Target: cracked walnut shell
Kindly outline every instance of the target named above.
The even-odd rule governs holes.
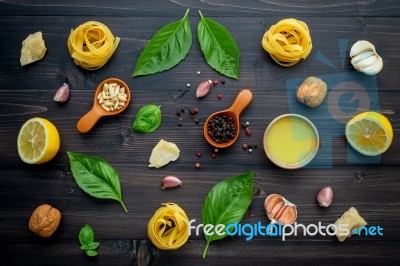
[[[297,91],[297,99],[302,103],[310,107],[316,107],[320,105],[323,101],[326,95],[327,91],[327,86],[325,82],[319,78],[313,77],[308,77],[300,86]]]
[[[35,234],[44,238],[50,237],[57,229],[59,225],[61,218],[61,214],[59,210],[47,204],[44,204],[37,207],[32,214],[29,220],[29,229]]]

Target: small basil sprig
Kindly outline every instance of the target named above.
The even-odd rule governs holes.
[[[200,16],[200,20],[198,24],[198,39],[204,56],[208,64],[213,68],[225,76],[237,79],[239,78],[239,58],[240,54],[239,49],[233,37],[225,27],[211,19],[203,17],[201,11],[199,11]]]
[[[253,171],[221,181],[210,190],[205,199],[202,208],[202,224],[206,225],[210,224],[214,226],[210,234],[205,234],[206,242],[206,246],[203,255],[203,260],[206,256],[206,254],[211,241],[219,240],[227,236],[226,233],[222,235],[216,233],[215,229],[217,225],[222,224],[226,226],[238,222],[240,222],[247,210],[252,200],[253,180]]]
[[[142,75],[146,75],[164,71],[173,67],[186,57],[190,50],[192,43],[192,36],[189,17],[188,18],[189,8],[182,19],[171,23],[163,27],[157,32],[146,46],[140,55],[132,75],[133,77]]]
[[[99,247],[100,243],[98,242],[94,242],[94,234],[93,230],[91,226],[87,224],[85,224],[81,229],[79,235],[79,240],[81,245],[80,249],[85,251],[88,256],[92,257],[97,255],[96,249]]]
[[[162,119],[161,106],[157,106],[153,104],[147,104],[141,108],[137,114],[133,124],[132,128],[135,132],[144,133],[149,133],[155,131],[160,126]]]
[[[121,189],[119,178],[117,173],[113,166],[103,159],[98,157],[72,152],[67,152],[70,160],[70,165],[72,173],[79,187],[87,193],[96,198],[117,200],[121,204],[123,209],[128,212],[122,200]]]

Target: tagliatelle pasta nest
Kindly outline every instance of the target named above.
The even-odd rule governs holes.
[[[291,18],[287,19],[283,19],[273,26],[264,34],[262,41],[262,46],[279,65],[287,67],[292,66],[299,62],[301,59],[305,59],[310,53],[312,49],[312,43],[310,33],[307,24],[301,21]]]
[[[75,30],[71,30],[67,43],[68,49],[71,56],[74,60],[75,64],[89,70],[95,70],[105,65],[111,57],[117,48],[120,41],[120,38],[114,36],[106,25],[95,21],[89,21],[79,26]]]
[[[186,243],[189,237],[189,220],[184,210],[180,208],[177,204],[173,203],[163,203],[164,206],[158,209],[150,220],[148,224],[148,236],[153,244],[158,248],[162,250],[172,250],[177,249]]]

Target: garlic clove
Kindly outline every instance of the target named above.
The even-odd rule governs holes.
[[[355,56],[351,59],[351,62],[353,65],[358,63],[368,58],[373,55],[374,55],[374,52],[372,50],[368,50],[368,51],[363,52]]]
[[[356,70],[363,71],[363,69],[367,68],[371,66],[378,60],[378,56],[377,55],[373,55],[365,59],[358,62],[359,63],[353,64],[353,65]]]
[[[331,204],[333,200],[333,191],[331,187],[326,187],[322,189],[321,189],[317,196],[317,200],[320,206],[325,207],[329,207]]]
[[[276,223],[280,222],[285,225],[286,224],[292,224],[296,221],[297,217],[297,209],[295,205],[287,200],[279,194],[270,194],[266,199],[264,203],[264,207],[266,211],[268,217],[271,221],[271,223]]]
[[[350,57],[353,57],[359,54],[369,50],[373,51],[373,53],[376,53],[375,46],[371,43],[369,41],[363,40],[359,40],[361,41],[357,41],[351,48],[350,53]]]
[[[278,222],[280,222],[283,224],[292,224],[296,221],[297,215],[297,211],[296,207],[291,206],[287,206],[287,207],[282,213],[279,218]]]
[[[196,92],[196,97],[198,98],[206,96],[209,92],[211,88],[212,82],[211,80],[203,80],[198,86]]]
[[[172,188],[180,186],[183,183],[177,177],[173,176],[165,176],[162,180],[161,185],[162,189]]]
[[[383,60],[379,55],[378,58],[376,62],[372,65],[368,67],[363,69],[362,72],[367,75],[374,75],[378,73],[382,70],[383,66]]]
[[[57,91],[54,97],[54,101],[59,102],[66,102],[68,100],[69,96],[69,87],[65,82]]]

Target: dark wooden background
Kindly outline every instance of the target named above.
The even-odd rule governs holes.
[[[400,264],[400,231],[400,159],[399,122],[400,46],[400,6],[397,1],[262,1],[218,0],[98,1],[88,0],[54,1],[6,0],[0,2],[0,170],[0,259],[2,265],[256,265],[308,264],[329,265],[364,264]],[[376,76],[381,111],[391,120],[394,130],[394,142],[378,164],[348,164],[344,134],[333,139],[333,156],[325,158],[326,166],[289,171],[274,166],[266,157],[262,148],[262,135],[268,123],[277,116],[289,112],[290,107],[285,85],[287,79],[344,72],[354,72],[347,57],[343,68],[340,61],[338,39],[348,39],[347,55],[351,44],[364,38],[375,44],[384,62],[383,71]],[[146,227],[150,218],[162,202],[175,202],[185,210],[189,217],[200,223],[203,199],[214,184],[226,178],[254,169],[255,177],[254,199],[242,223],[268,223],[263,206],[264,198],[271,193],[280,193],[298,206],[298,222],[306,225],[320,221],[325,224],[332,223],[351,206],[355,206],[370,225],[381,225],[384,229],[384,237],[358,236],[339,243],[335,237],[291,237],[284,242],[277,238],[259,236],[247,243],[243,237],[229,237],[211,244],[206,261],[200,258],[205,245],[204,236],[194,236],[177,251],[159,251],[147,239]],[[190,53],[178,66],[166,72],[132,79],[131,74],[142,49],[159,28],[182,17],[188,7],[194,41]],[[121,37],[121,44],[107,65],[96,71],[86,71],[74,65],[65,44],[71,29],[89,20],[104,22],[115,35]],[[71,173],[66,151],[75,151],[102,157],[114,165],[120,176],[124,201],[129,211],[125,214],[117,202],[92,198],[78,187]],[[260,42],[265,30],[282,18],[294,17],[307,23],[311,31],[314,48],[308,59],[288,69],[276,65],[262,48]],[[242,113],[241,122],[249,121],[254,135],[247,137],[242,133],[237,143],[227,150],[219,151],[216,160],[210,157],[212,150],[202,137],[202,124],[210,113],[228,107],[240,88],[250,88],[254,95],[253,103]],[[198,10],[227,27],[236,40],[241,52],[239,80],[224,78],[205,63],[197,39]],[[16,142],[19,129],[26,120],[37,116],[47,118],[57,126],[61,139],[61,150],[51,162],[35,166],[25,164],[19,159]],[[91,108],[94,90],[98,83],[109,76],[123,79],[132,88],[132,102],[122,115],[102,119],[88,135],[80,135],[76,129],[77,120]],[[27,228],[28,219],[35,207],[47,202],[62,211],[62,223],[54,236],[45,240],[36,237]],[[139,108],[148,103],[162,104],[163,120],[161,127],[154,133],[143,135],[132,132],[131,125]],[[19,64],[21,42],[28,34],[41,30],[48,50],[43,61],[23,68]],[[151,149],[161,138],[174,142],[180,147],[181,155],[177,161],[159,169],[147,168]],[[78,232],[86,222],[93,227],[96,239],[101,242],[97,258],[89,258],[79,249]],[[195,99],[195,88],[202,79],[226,79],[226,84],[217,86],[205,99]],[[335,193],[333,205],[326,209],[319,207],[314,199],[320,188],[330,185]],[[178,126],[177,109],[198,107],[200,124],[196,125],[189,117],[185,117],[182,128]],[[66,104],[60,105],[52,100],[57,88],[66,81],[71,87],[71,98]],[[166,175],[175,175],[183,181],[183,186],[175,190],[162,191],[159,180]],[[316,60],[317,51],[323,52],[338,69],[333,69]],[[259,144],[252,154],[241,149],[242,143]],[[326,118],[322,112],[315,122],[323,124]],[[203,166],[198,171],[193,167],[197,160]],[[197,150],[204,154],[200,159],[194,155]],[[220,92],[224,95],[221,101],[215,96]],[[362,178],[356,178],[361,170]],[[188,90],[186,83],[193,84]]]

